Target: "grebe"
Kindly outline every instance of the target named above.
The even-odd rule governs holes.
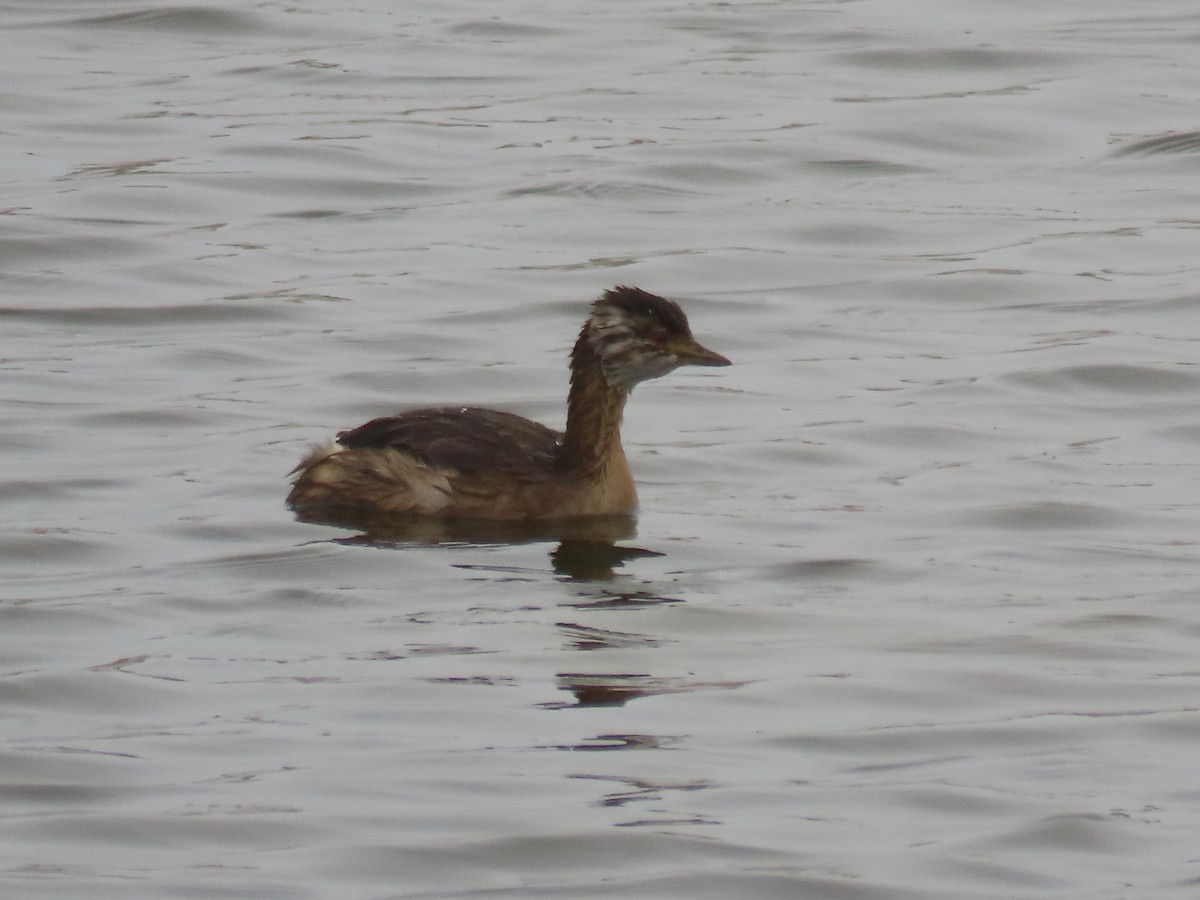
[[[295,480],[286,502],[303,517],[317,519],[334,514],[506,520],[536,520],[633,514],[638,499],[621,441],[620,430],[625,403],[633,386],[684,365],[727,366],[731,361],[696,342],[679,304],[634,287],[620,286],[606,292],[594,303],[570,355],[571,375],[565,431],[561,433],[515,414],[482,408],[439,408],[415,410],[377,419],[339,434],[333,444],[313,450],[293,471]]]

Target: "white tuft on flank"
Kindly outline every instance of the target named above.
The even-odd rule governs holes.
[[[294,475],[337,453],[341,452],[344,448],[335,441],[331,441],[325,444],[314,445],[310,451],[293,470],[289,471],[289,476]]]

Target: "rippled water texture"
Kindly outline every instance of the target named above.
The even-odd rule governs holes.
[[[1200,615],[1198,604],[1200,222],[1199,11],[1187,2],[487,3],[233,3],[184,6],[27,2],[3,7],[0,251],[3,406],[0,553],[0,895],[24,898],[879,898],[1192,898],[1200,884]],[[313,441],[411,404],[493,404],[561,426],[568,350],[589,300],[616,283],[680,298],[701,341],[735,360],[732,369],[680,371],[635,392],[625,437],[643,500],[636,532],[472,536],[432,530],[369,534],[295,521],[283,505],[286,473]]]

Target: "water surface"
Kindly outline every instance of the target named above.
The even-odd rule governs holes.
[[[1200,735],[1197,348],[1200,141],[1195,116],[1197,11],[1181,2],[1012,5],[999,3],[509,4],[133,4],[86,0],[5,7],[0,330],[3,393],[0,666],[0,882],[6,895],[34,898],[798,897],[851,898],[1191,897],[1200,878],[1195,750]],[[368,418],[418,404],[496,405],[561,426],[568,350],[592,297],[623,282],[680,299],[700,340],[737,362],[731,369],[682,371],[637,389],[625,435],[643,504],[635,535],[371,534],[295,521],[284,507],[285,474],[311,443]]]

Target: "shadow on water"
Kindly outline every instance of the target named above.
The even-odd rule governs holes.
[[[355,528],[360,534],[334,539],[338,544],[393,549],[445,546],[473,549],[522,544],[552,543],[549,558],[554,574],[574,586],[574,597],[560,602],[560,607],[581,612],[630,610],[685,602],[658,590],[653,584],[616,571],[631,560],[664,557],[664,553],[616,543],[636,536],[636,518],[627,516],[531,522],[511,522],[488,520],[365,517],[352,513],[322,510],[318,519],[310,510],[301,521]],[[571,698],[538,704],[545,709],[620,707],[635,699],[663,694],[740,688],[745,682],[698,682],[690,677],[663,677],[641,672],[560,672],[556,675],[557,689]],[[674,641],[633,632],[606,629],[578,622],[560,621],[555,623],[570,650],[585,652],[641,647],[652,648]],[[639,749],[647,746],[648,735],[630,739],[607,736],[597,742],[568,749]],[[489,563],[465,562],[452,564],[452,568],[501,574],[506,578],[525,571]]]
[[[630,560],[663,556],[659,552],[633,547],[620,546],[616,542],[637,536],[636,519],[633,515],[538,521],[504,521],[480,519],[449,519],[406,517],[365,516],[355,511],[332,508],[297,516],[301,521],[356,529],[360,534],[336,540],[341,544],[386,547],[453,545],[476,547],[556,542],[549,556],[554,573],[579,582],[610,581],[616,577],[616,570]],[[640,599],[633,594],[601,598],[604,603],[637,604]],[[458,568],[474,568],[466,563]],[[640,602],[654,599],[645,596]]]
[[[642,673],[559,673],[556,678],[558,690],[571,694],[572,700],[549,701],[538,705],[545,709],[565,709],[583,707],[620,707],[632,700],[658,695],[688,693],[696,691],[729,690],[744,687],[748,682],[738,681],[703,682],[689,677],[663,677]]]

